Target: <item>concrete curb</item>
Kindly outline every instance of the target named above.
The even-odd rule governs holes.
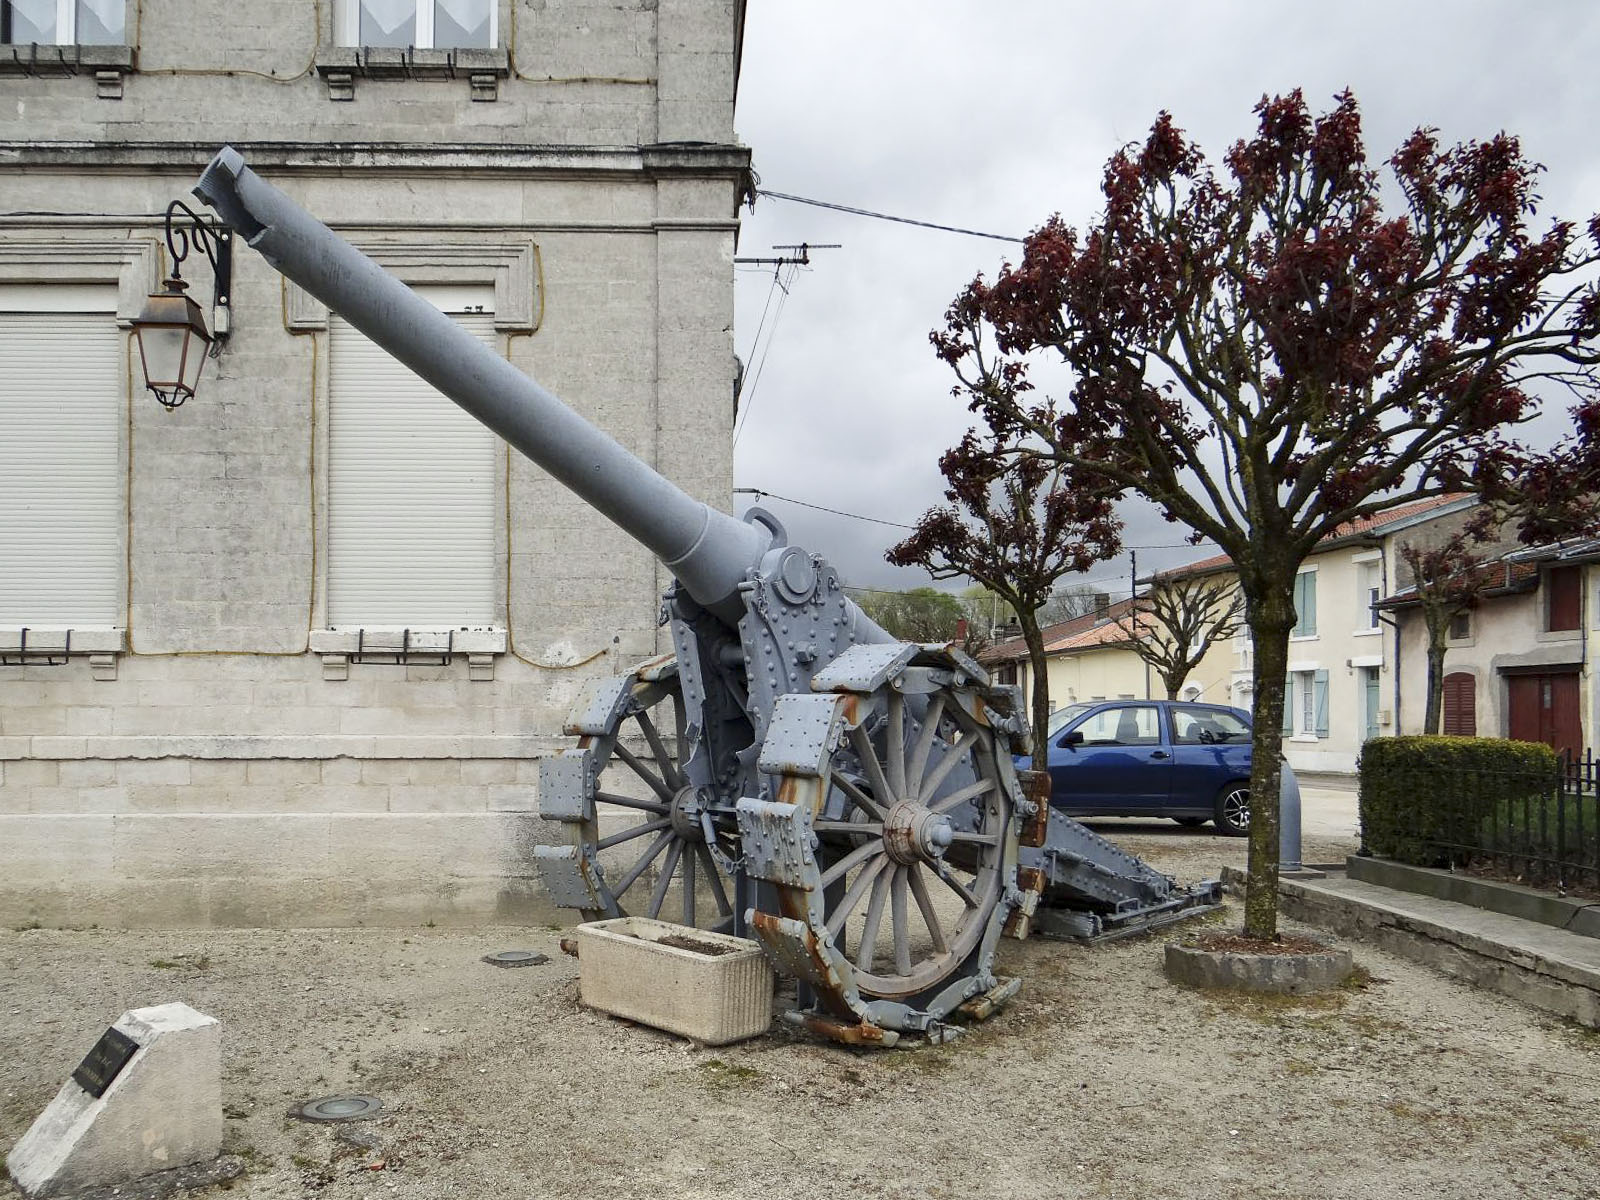
[[[1285,879],[1279,882],[1284,914],[1428,965],[1453,977],[1591,1027],[1600,1029],[1600,940],[1448,900],[1403,892],[1331,873],[1325,880]]]
[[[1600,939],[1600,903],[1553,895],[1548,892],[1511,883],[1483,879],[1439,869],[1414,866],[1382,858],[1351,856],[1347,862],[1347,872],[1350,879],[1469,905]]]

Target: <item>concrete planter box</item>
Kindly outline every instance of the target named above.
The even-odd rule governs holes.
[[[578,925],[576,932],[579,949],[581,1002],[591,1007],[710,1045],[719,1045],[760,1035],[770,1027],[774,977],[772,968],[754,941],[644,918],[628,917]],[[722,953],[663,943],[663,939],[676,939],[726,950]]]

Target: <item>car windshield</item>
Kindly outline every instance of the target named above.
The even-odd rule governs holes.
[[[1094,705],[1087,703],[1077,703],[1053,711],[1048,718],[1047,730],[1050,737],[1054,737],[1062,731],[1066,726],[1091,709]]]

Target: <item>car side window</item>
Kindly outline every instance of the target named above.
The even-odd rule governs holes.
[[[1250,727],[1227,710],[1178,706],[1172,710],[1173,737],[1176,744],[1247,744],[1250,740]]]
[[[1158,710],[1152,705],[1128,705],[1104,709],[1091,715],[1075,728],[1082,733],[1084,746],[1151,745],[1159,744]]]

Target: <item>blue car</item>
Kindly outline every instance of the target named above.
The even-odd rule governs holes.
[[[1239,708],[1184,702],[1120,700],[1074,704],[1053,712],[1050,718],[1048,759],[1052,806],[1070,816],[1151,816],[1172,818],[1189,827],[1211,820],[1220,832],[1237,836],[1247,833],[1250,815],[1251,718]]]

